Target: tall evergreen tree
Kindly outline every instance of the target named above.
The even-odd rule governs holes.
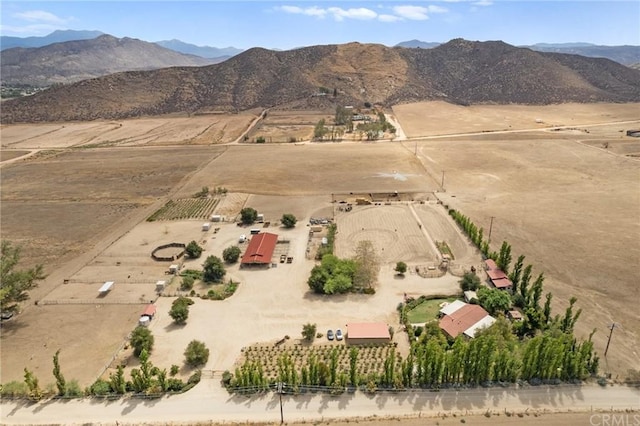
[[[53,370],[53,374],[56,380],[56,385],[58,392],[58,396],[64,396],[66,393],[66,382],[64,377],[61,371],[59,361],[59,356],[60,350],[58,349],[55,354],[53,358],[53,362],[54,366]]]
[[[512,290],[514,294],[518,292],[518,287],[520,283],[521,273],[522,275],[523,264],[525,257],[524,255],[520,255],[517,260],[512,271],[509,275],[509,279],[512,281],[513,285]]]

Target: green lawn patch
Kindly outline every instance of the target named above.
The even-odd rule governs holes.
[[[440,308],[440,304],[444,302],[449,302],[455,300],[455,298],[450,298],[446,299],[440,298],[436,299],[426,300],[416,306],[412,309],[407,311],[407,317],[410,323],[424,323],[436,319]]]

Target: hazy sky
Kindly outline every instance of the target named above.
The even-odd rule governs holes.
[[[250,1],[90,1],[9,1],[1,0],[0,34],[20,37],[45,35],[57,29],[97,30],[119,37],[131,37],[149,41],[176,39],[199,45],[246,48],[257,46],[284,49],[309,45],[342,43],[354,41],[392,45],[411,39],[441,42],[460,37],[470,40],[502,40],[515,46],[538,43],[585,42],[608,45],[640,44],[640,0],[574,1],[506,0],[390,1]]]

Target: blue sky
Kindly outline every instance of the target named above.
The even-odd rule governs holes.
[[[640,0],[576,1],[554,0],[549,1],[535,0],[526,1],[512,0],[362,1],[222,1],[203,0],[197,1],[9,1],[1,0],[0,34],[21,37],[46,35],[56,29],[97,30],[119,37],[131,37],[149,41],[176,39],[193,44],[220,47],[232,46],[244,49],[257,46],[284,49],[310,45],[353,42],[393,44],[412,39],[443,42],[460,37],[470,40],[501,40],[514,45],[524,45],[537,43],[586,42],[605,45],[640,44]]]

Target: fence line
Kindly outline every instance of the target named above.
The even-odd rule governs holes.
[[[117,299],[98,298],[94,299],[54,299],[48,300],[44,299],[37,302],[38,305],[84,305],[82,304],[93,305],[97,304],[104,305],[141,305],[148,304],[148,301],[133,300]]]

